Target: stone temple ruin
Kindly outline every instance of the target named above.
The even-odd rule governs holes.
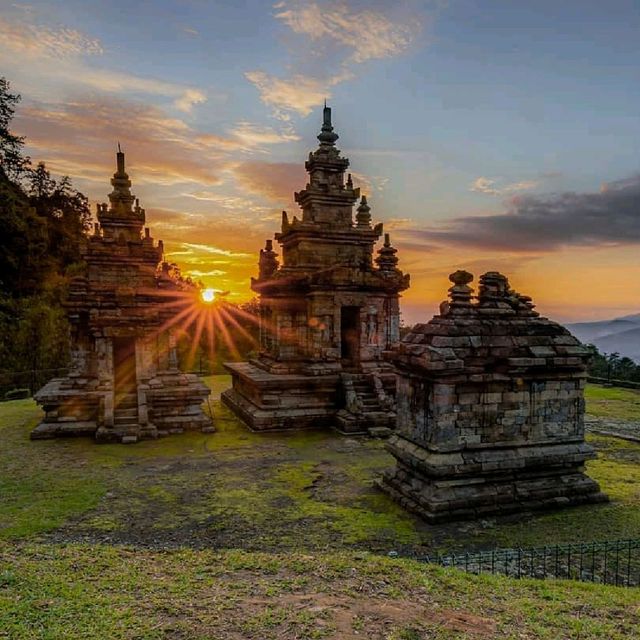
[[[478,299],[472,302],[471,275],[461,270],[451,275],[450,301],[441,304],[441,313],[427,323],[417,325],[388,356],[400,372],[397,399],[398,424],[387,446],[397,461],[395,470],[385,475],[380,486],[405,507],[432,522],[605,501],[597,483],[584,474],[584,462],[596,456],[592,448],[584,442],[584,390],[588,350],[562,326],[537,315],[529,298],[511,290],[506,277],[494,271],[481,276]]]
[[[302,219],[283,214],[281,232],[274,236],[283,249],[281,266],[269,239],[260,254],[259,277],[252,280],[252,289],[260,295],[261,323],[260,355],[249,362],[226,364],[233,379],[233,388],[223,394],[223,401],[255,431],[277,430],[334,425],[344,432],[382,431],[394,425],[395,375],[382,353],[399,340],[399,293],[409,286],[409,277],[398,269],[396,251],[390,244],[388,234],[374,261],[372,248],[382,234],[382,223],[372,226],[370,208],[365,197],[354,187],[350,174],[344,179],[349,162],[334,145],[339,136],[333,130],[330,108],[325,107],[319,149],[309,154],[305,167],[309,174],[309,184],[294,196],[302,211]],[[360,198],[354,221],[353,207]]]
[[[430,322],[416,325],[400,342],[398,297],[409,285],[409,276],[402,273],[388,235],[374,260],[374,245],[382,235],[382,224],[372,225],[370,207],[346,171],[350,163],[336,147],[330,109],[325,107],[319,147],[305,162],[310,182],[294,196],[302,211],[301,219],[283,212],[281,232],[274,236],[282,248],[282,265],[270,239],[260,254],[258,279],[252,279],[252,288],[260,297],[260,352],[252,361],[225,364],[232,377],[232,386],[221,399],[255,431],[268,431],[333,426],[346,433],[392,434],[387,445],[397,465],[380,480],[380,487],[404,507],[433,522],[606,501],[597,483],[584,474],[584,462],[596,456],[584,439],[584,389],[589,351],[564,328],[536,313],[530,298],[511,290],[506,277],[494,271],[481,275],[478,297],[473,299],[472,275],[462,270],[451,275],[450,298]],[[67,377],[52,380],[35,395],[47,415],[32,433],[32,439],[91,433],[99,441],[133,442],[189,429],[214,430],[201,407],[210,390],[195,376],[179,371],[173,326],[179,316],[178,301],[196,297],[162,266],[163,243],[155,244],[145,224],[145,213],[132,194],[120,150],[108,205],[98,204],[98,221],[85,249],[86,274],[73,280],[67,304],[72,331],[73,364]]]
[[[98,221],[85,249],[86,273],[72,280],[67,306],[72,332],[72,367],[67,377],[53,379],[34,396],[45,411],[45,417],[30,435],[34,439],[71,435],[92,435],[100,442],[113,441],[127,443],[191,429],[214,431],[211,422],[200,407],[211,391],[195,375],[182,373],[178,367],[174,331],[169,326],[177,307],[169,303],[183,298],[189,300],[189,292],[180,290],[182,285],[162,269],[163,246],[161,241],[156,245],[145,225],[145,212],[131,193],[131,183],[125,169],[124,153],[117,151],[117,172],[111,181],[114,190],[109,194],[110,205],[99,203],[97,213]]]

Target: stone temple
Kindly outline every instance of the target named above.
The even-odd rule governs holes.
[[[200,407],[211,391],[194,375],[182,373],[178,367],[174,331],[169,325],[178,312],[180,304],[193,304],[196,291],[184,290],[184,285],[163,270],[163,242],[155,243],[145,225],[145,212],[131,193],[131,183],[125,169],[125,153],[117,152],[117,170],[111,181],[114,190],[109,194],[110,204],[98,204],[95,231],[88,239],[84,254],[86,273],[72,280],[67,306],[72,333],[72,365],[68,376],[52,380],[34,396],[45,411],[45,417],[30,435],[34,439],[71,435],[93,435],[98,442],[120,442],[127,443],[191,429],[214,431],[210,420]]]
[[[530,299],[511,290],[505,276],[492,271],[481,276],[478,299],[472,302],[471,274],[461,271],[451,274],[450,301],[441,304],[441,313],[425,324],[417,325],[388,356],[400,372],[397,399],[398,425],[387,446],[397,461],[396,468],[384,476],[380,486],[402,505],[432,522],[605,501],[597,483],[584,474],[584,462],[596,456],[592,448],[584,442],[584,388],[589,352],[565,328],[535,313]]]
[[[233,387],[222,395],[224,402],[253,429],[258,431],[333,426],[344,432],[379,432],[394,426],[395,375],[382,353],[399,340],[399,293],[409,286],[409,277],[398,270],[396,253],[387,235],[374,260],[374,246],[382,234],[382,224],[372,225],[369,205],[346,173],[349,163],[335,146],[338,136],[332,128],[331,109],[325,106],[318,149],[310,154],[305,164],[310,180],[302,191],[295,193],[295,199],[302,211],[301,219],[283,212],[281,232],[274,235],[282,250],[282,264],[269,239],[260,254],[258,279],[252,279],[252,288],[260,297],[261,342],[259,355],[249,362],[225,364],[233,379]],[[354,221],[353,209],[359,199]]]

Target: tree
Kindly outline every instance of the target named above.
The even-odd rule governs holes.
[[[20,94],[12,94],[10,84],[5,77],[0,77],[0,168],[6,176],[13,180],[19,180],[28,169],[30,164],[30,159],[23,154],[24,137],[13,134],[10,130],[10,125],[15,112],[15,107],[21,100]]]
[[[66,176],[57,181],[52,178],[44,163],[40,162],[29,175],[28,190],[29,202],[39,216],[46,219],[48,236],[48,249],[50,255],[55,255],[58,263],[56,267],[57,272],[63,272],[65,268],[81,260],[81,248],[86,233],[90,227],[91,214],[87,197],[72,187],[70,179]]]
[[[68,326],[63,304],[69,279],[79,267],[82,253],[81,249],[90,223],[90,212],[87,198],[73,187],[68,176],[55,180],[42,162],[33,170],[29,157],[23,154],[24,138],[11,132],[11,124],[20,96],[11,92],[9,81],[0,77],[0,330],[2,337],[0,344],[0,367],[6,371],[33,371],[66,366],[68,355]],[[33,376],[32,386],[42,381]]]

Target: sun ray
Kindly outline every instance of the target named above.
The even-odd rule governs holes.
[[[224,307],[221,307],[220,310],[221,315],[226,319],[246,338],[255,346],[257,342],[254,336],[253,336],[234,318],[232,314],[227,311]]]

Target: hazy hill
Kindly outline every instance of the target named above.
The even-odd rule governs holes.
[[[570,331],[583,342],[594,344],[600,352],[607,353],[619,352],[621,356],[626,356],[640,363],[640,313],[603,321],[576,323],[567,325]]]

